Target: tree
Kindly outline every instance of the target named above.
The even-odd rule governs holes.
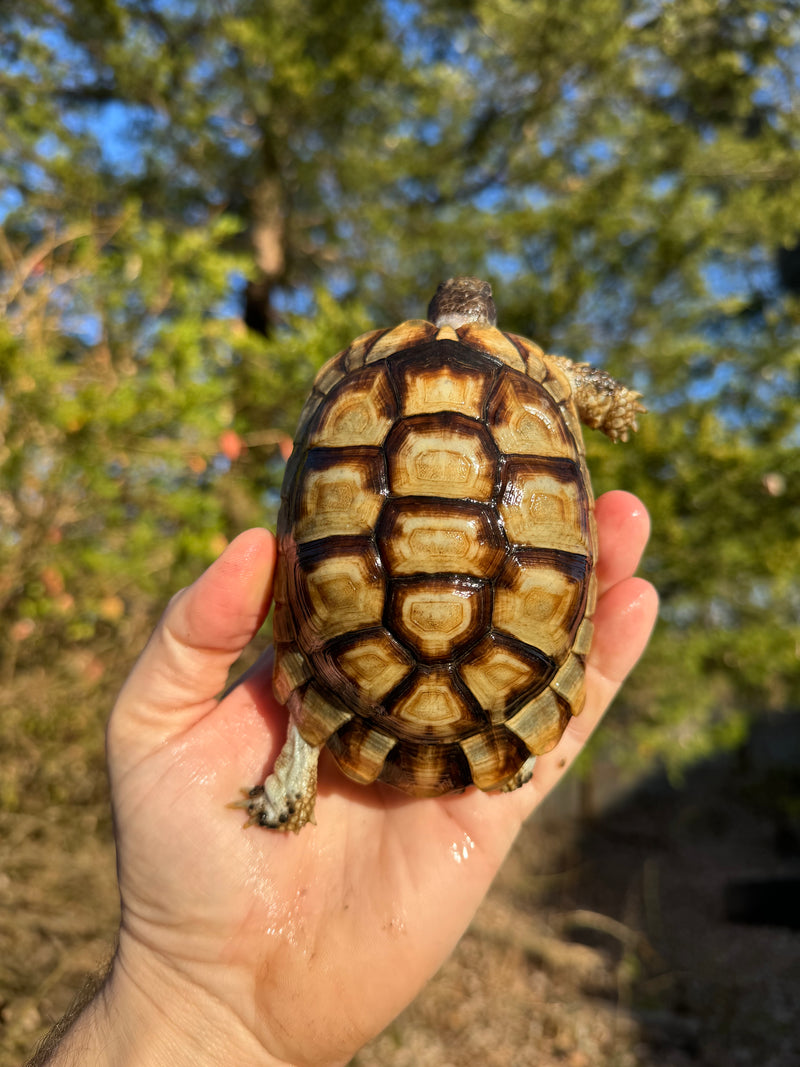
[[[598,490],[617,484],[639,492],[654,512],[655,534],[646,569],[665,600],[661,628],[606,734],[636,758],[658,756],[677,765],[739,735],[761,707],[786,707],[798,683],[798,343],[799,297],[776,268],[796,244],[800,185],[797,4],[788,0],[683,0],[670,4],[583,0],[566,8],[535,0],[435,0],[423,5],[270,0],[147,0],[8,0],[0,17],[3,103],[0,280],[6,312],[0,335],[2,461],[3,667],[15,702],[34,673],[82,649],[118,672],[114,650],[135,646],[163,593],[188,579],[232,533],[254,522],[274,522],[284,446],[315,368],[359,331],[422,312],[436,282],[452,273],[482,273],[493,279],[504,326],[532,336],[546,348],[600,363],[644,391],[650,409],[637,440],[623,449],[592,439],[589,452]],[[8,803],[19,802],[20,781],[7,785]]]

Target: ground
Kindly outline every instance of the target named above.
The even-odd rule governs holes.
[[[800,990],[800,930],[730,923],[724,915],[725,887],[733,878],[800,875],[800,849],[785,821],[786,789],[776,803],[773,764],[756,756],[724,760],[696,769],[679,789],[656,776],[588,821],[579,817],[576,780],[563,786],[525,829],[477,917],[446,966],[405,1013],[355,1058],[352,1067],[446,1067],[460,1065],[563,1067],[794,1067],[800,1064],[800,1031],[796,1019]],[[117,911],[110,819],[103,798],[91,797],[79,806],[57,805],[37,813],[0,812],[0,1067],[18,1065],[45,1029],[61,1014],[87,975],[111,954]],[[780,771],[796,799],[797,771]]]

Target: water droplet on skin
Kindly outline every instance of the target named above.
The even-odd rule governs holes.
[[[460,864],[468,859],[471,851],[475,848],[475,843],[466,833],[460,842],[453,842],[450,847],[450,852],[454,862]]]
[[[388,935],[397,936],[404,935],[406,931],[406,922],[400,917],[396,916],[389,919],[384,925],[384,930]]]
[[[294,900],[285,900],[270,878],[264,876],[263,863],[256,847],[255,851],[257,863],[253,864],[249,882],[255,896],[259,899],[263,912],[263,925],[261,929],[263,936],[283,941],[304,956],[308,957],[311,951],[306,933],[306,926],[304,900],[309,891],[308,885],[299,886],[296,890]]]

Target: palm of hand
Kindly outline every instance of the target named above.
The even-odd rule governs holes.
[[[649,585],[631,577],[647,536],[646,513],[628,494],[613,493],[597,502],[602,557],[596,637],[587,675],[587,707],[552,753],[537,762],[533,783],[509,795],[485,795],[475,790],[436,800],[412,800],[383,785],[365,788],[349,783],[322,754],[316,827],[294,835],[243,828],[241,815],[225,808],[244,784],[259,781],[277,753],[285,731],[285,714],[270,694],[271,661],[267,656],[219,702],[211,695],[221,691],[230,665],[264,618],[274,558],[274,544],[263,530],[242,535],[200,580],[174,600],[119,699],[109,728],[109,754],[117,831],[123,916],[119,955],[134,969],[143,953],[156,958],[227,1007],[272,1055],[293,1063],[342,1063],[401,1010],[448,955],[478,906],[522,822],[573,759],[647,639],[654,612],[654,596]]]

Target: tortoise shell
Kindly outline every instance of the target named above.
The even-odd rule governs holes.
[[[531,342],[483,323],[470,322],[457,328],[414,319],[393,329],[365,333],[321,369],[305,406],[284,480],[278,526],[279,551],[274,618],[274,690],[308,745],[327,746],[344,774],[359,782],[385,781],[415,796],[441,795],[474,784],[484,791],[508,787],[530,756],[551,750],[584,702],[584,662],[591,643],[597,545],[592,493],[572,385],[559,363]]]

